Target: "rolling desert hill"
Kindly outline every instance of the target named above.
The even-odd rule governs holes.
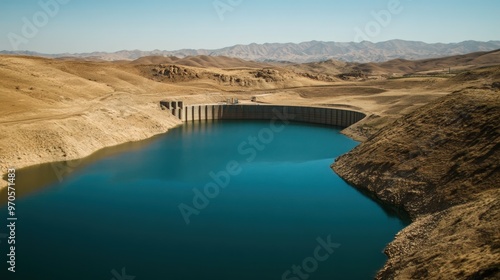
[[[0,56],[0,107],[2,111],[0,125],[5,133],[0,139],[0,163],[3,168],[12,164],[20,167],[43,162],[82,157],[100,148],[162,132],[178,122],[172,120],[171,124],[159,124],[165,116],[156,110],[159,100],[171,97],[182,98],[188,103],[219,102],[234,97],[243,101],[255,96],[260,103],[278,103],[350,108],[367,112],[370,116],[367,120],[345,131],[358,140],[365,139],[389,122],[447,93],[467,87],[490,87],[498,78],[498,67],[472,69],[446,78],[423,77],[388,80],[382,76],[374,80],[363,77],[345,80],[338,77],[350,73],[356,64],[333,61],[310,64],[287,66],[274,66],[225,57],[199,57],[179,58],[147,57],[134,61],[115,62],[74,60],[67,58],[62,60],[27,56]],[[82,131],[75,132],[75,127],[89,127],[96,131],[88,146],[83,146],[71,139],[85,139],[89,137],[81,135]],[[472,54],[462,61],[492,61],[483,57],[498,57],[497,52],[482,54]],[[134,121],[142,118],[151,118],[149,130],[143,128],[140,122],[130,126],[127,120]],[[41,135],[57,136],[58,145],[42,140]],[[126,129],[112,129],[106,125],[119,128],[123,125]],[[62,130],[51,130],[56,127],[68,127]],[[181,64],[199,65],[203,67],[185,66]],[[322,77],[328,73],[332,73],[331,77]],[[35,143],[30,143],[34,139],[41,139]],[[75,138],[70,133],[81,136]]]
[[[395,59],[417,60],[442,57],[465,54],[474,52],[489,51],[500,49],[500,41],[481,42],[477,41],[468,41],[447,44],[439,43],[430,44],[416,41],[392,40],[383,42],[374,43],[366,41],[360,42],[335,42],[313,41],[298,43],[274,43],[238,45],[217,49],[186,49],[170,51],[160,50],[149,51],[135,50],[124,50],[111,53],[103,52],[98,52],[75,54],[45,54],[23,51],[1,51],[0,54],[11,54],[53,57],[70,57],[109,61],[124,60],[134,60],[146,56],[174,56],[182,58],[189,56],[224,56],[262,62],[278,62],[285,61],[299,63],[323,61],[331,59],[349,62],[367,63],[372,62],[382,62]]]
[[[429,71],[446,73],[450,70],[453,71],[462,70],[468,67],[475,67],[495,65],[500,64],[500,50],[497,50],[489,52],[479,52],[442,58],[427,59],[410,61],[411,60],[398,59],[380,63],[370,63],[357,65],[354,69],[361,71],[370,75],[385,74],[389,73],[398,74],[415,74],[429,72]]]
[[[144,57],[134,61],[108,61],[70,58],[54,59],[29,56],[0,55],[0,166],[3,177],[8,167],[21,168],[47,162],[62,162],[63,166],[69,161],[86,157],[105,147],[150,138],[180,124],[179,120],[160,108],[159,101],[166,99],[183,100],[185,104],[218,103],[236,97],[243,103],[277,104],[345,108],[362,111],[368,115],[365,119],[346,129],[344,133],[364,143],[336,163],[334,169],[348,181],[382,201],[405,208],[412,215],[413,223],[399,234],[385,251],[391,258],[378,276],[398,279],[439,277],[443,271],[459,279],[495,279],[499,272],[498,191],[498,117],[500,82],[500,63],[495,65],[499,52],[482,53],[419,61],[394,60],[387,64],[372,63],[379,68],[367,74],[360,71],[358,63],[339,62],[335,60],[297,65],[250,62],[227,57],[207,56],[180,58],[157,56]],[[454,62],[456,71],[452,75],[428,74],[388,78],[395,69],[401,68],[403,74],[442,70],[443,63]],[[19,191],[18,198],[38,190],[26,188]],[[0,195],[5,195],[5,180],[0,182]]]
[[[186,66],[196,67],[201,68],[222,68],[220,69],[229,68],[259,68],[270,67],[270,64],[248,61],[236,58],[221,56],[211,56],[201,55],[199,56],[190,56],[182,58],[171,56],[167,57],[159,56],[150,56],[142,57],[133,61],[132,60],[132,64],[140,65],[163,64],[176,64]]]
[[[3,171],[8,166],[23,167],[44,162],[74,159],[84,157],[104,147],[131,141],[141,140],[166,131],[171,127],[180,124],[177,119],[160,110],[158,101],[174,96],[190,102],[203,103],[224,101],[228,98],[238,96],[235,92],[255,90],[272,90],[284,88],[288,85],[298,87],[320,85],[324,83],[295,75],[286,71],[260,68],[235,68],[226,70],[218,68],[204,68],[170,65],[144,65],[131,62],[104,62],[19,56],[8,56],[0,55],[0,126],[3,132],[0,138],[0,165]],[[227,58],[212,58],[203,65],[245,66],[256,65]],[[183,70],[169,72],[170,67]],[[193,79],[188,78],[183,74],[189,72]]]
[[[335,81],[335,79],[364,79],[375,76],[398,77],[405,75],[427,75],[431,76],[444,75],[451,73],[458,73],[464,70],[500,64],[500,50],[488,52],[478,52],[462,55],[440,58],[417,60],[412,60],[396,59],[379,63],[362,63],[344,62],[336,60],[298,64],[285,64],[284,67],[293,71],[299,74],[315,75],[326,81]]]

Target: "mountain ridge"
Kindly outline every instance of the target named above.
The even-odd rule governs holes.
[[[138,50],[122,50],[114,52],[69,53],[55,54],[46,54],[28,51],[0,51],[0,54],[12,54],[49,57],[55,58],[68,57],[96,60],[114,61],[119,60],[135,60],[147,56],[175,56],[180,58],[203,55],[208,56],[224,56],[260,62],[291,62],[296,63],[317,62],[332,59],[348,62],[366,63],[371,62],[383,62],[395,59],[417,60],[443,57],[483,51],[492,51],[500,48],[500,41],[491,41],[485,42],[469,40],[457,43],[428,43],[417,41],[408,41],[397,39],[375,43],[367,41],[358,42],[338,42],[312,41],[297,43],[268,43],[260,44],[252,43],[246,45],[242,44],[216,49],[183,49],[171,51],[161,50],[146,51]]]

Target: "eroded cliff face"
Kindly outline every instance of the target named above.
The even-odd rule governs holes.
[[[396,238],[385,250],[390,259],[376,277],[383,279],[410,279],[432,278],[455,279],[481,279],[491,277],[500,277],[500,152],[500,92],[492,90],[470,89],[453,93],[427,105],[387,126],[348,154],[341,156],[332,166],[337,173],[355,187],[368,191],[380,200],[405,209],[415,222],[398,234]]]

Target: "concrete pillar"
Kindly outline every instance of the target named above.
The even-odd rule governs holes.
[[[209,105],[208,107],[207,105],[206,112],[206,119],[208,120],[212,120],[213,118],[213,105]]]
[[[192,121],[198,121],[200,118],[200,111],[198,106],[193,106],[192,108],[192,112],[193,116]]]
[[[331,125],[332,123],[332,109],[326,109],[325,118],[325,124]]]
[[[225,108],[227,108],[227,105],[221,105],[220,107],[219,105],[219,110],[218,112],[217,119],[223,119],[225,114]]]

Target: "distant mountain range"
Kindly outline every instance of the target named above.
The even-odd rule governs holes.
[[[323,61],[333,59],[348,62],[382,62],[394,59],[402,59],[413,60],[451,56],[483,51],[489,51],[500,49],[500,41],[490,41],[486,42],[474,41],[468,41],[447,44],[439,43],[430,44],[416,41],[391,40],[383,42],[375,43],[365,41],[357,43],[353,42],[332,42],[314,41],[299,43],[274,43],[239,45],[214,50],[202,49],[185,49],[173,51],[164,51],[160,50],[148,51],[134,50],[130,51],[126,50],[111,53],[105,52],[100,52],[73,54],[66,53],[62,54],[47,54],[25,51],[1,51],[0,54],[12,54],[51,57],[57,58],[69,57],[112,61],[117,60],[133,60],[147,56],[169,56],[182,57],[203,55],[210,56],[224,56],[263,62],[281,62],[285,61],[298,63]]]

